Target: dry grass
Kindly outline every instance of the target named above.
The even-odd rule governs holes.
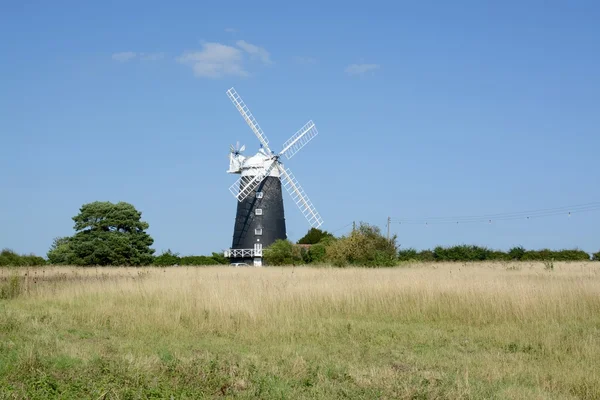
[[[389,269],[179,267],[175,268],[90,268],[0,269],[0,286],[17,273],[20,277],[20,296],[0,302],[0,362],[11,362],[11,366],[0,367],[0,384],[8,395],[24,396],[111,397],[188,396],[294,397],[493,398],[600,398],[600,263],[557,263],[551,272],[540,263],[422,264]]]

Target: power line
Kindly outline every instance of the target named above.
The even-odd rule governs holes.
[[[547,217],[561,215],[570,215],[576,213],[580,213],[596,211],[600,210],[600,202],[589,203],[569,206],[513,212],[463,216],[441,217],[413,218],[393,218],[390,222],[401,224],[423,224],[427,225],[434,224],[450,224],[491,222],[496,221],[506,221],[522,219],[529,219]]]
[[[334,233],[343,229],[349,226],[354,224],[354,220],[353,222],[351,222],[347,224],[342,227],[335,230],[331,231],[331,233]]]

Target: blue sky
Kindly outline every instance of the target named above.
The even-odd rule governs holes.
[[[169,248],[182,254],[204,254],[226,248],[231,244],[236,201],[227,189],[237,177],[226,173],[229,145],[238,140],[253,154],[259,144],[225,93],[235,86],[276,149],[311,118],[320,134],[285,165],[291,168],[325,221],[323,228],[342,235],[354,219],[385,227],[386,218],[416,218],[510,212],[600,201],[598,150],[600,146],[600,5],[593,1],[528,1],[490,2],[469,1],[375,2],[226,2],[206,4],[199,2],[10,2],[0,11],[0,76],[0,246],[44,256],[54,237],[74,234],[72,218],[84,203],[99,200],[130,202],[143,213],[158,252]],[[600,249],[597,231],[600,211],[528,221],[501,221],[491,224],[420,226],[391,225],[402,247],[428,248],[438,245],[473,243],[503,249],[519,244],[529,248],[581,248],[590,252]],[[310,228],[288,196],[284,194],[289,239],[296,240]]]

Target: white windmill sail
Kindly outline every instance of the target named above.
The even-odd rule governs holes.
[[[288,160],[290,159],[300,150],[311,140],[318,134],[318,132],[312,120],[311,120],[298,131],[289,139],[283,145],[283,150],[279,153],[285,155]]]
[[[282,184],[286,189],[304,216],[312,227],[317,228],[323,224],[323,220],[295,177],[294,177],[289,168],[285,170],[279,166],[280,177],[281,175]]]
[[[268,140],[266,136],[251,113],[249,109],[245,104],[239,95],[232,86],[227,92],[229,97],[259,140],[265,149],[271,152],[268,146]]]
[[[266,176],[268,176],[275,165],[274,161],[268,169],[262,168],[256,168],[255,174],[250,174],[241,176],[229,189],[232,194],[241,202],[263,181]],[[241,184],[243,181],[245,184],[243,187]]]

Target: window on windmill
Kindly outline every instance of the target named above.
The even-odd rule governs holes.
[[[263,198],[263,193],[264,192],[260,191],[256,193],[256,198],[260,199]]]
[[[256,210],[255,208],[255,215],[262,215],[263,213],[261,208],[257,208]]]
[[[256,228],[255,231],[255,235],[262,235],[262,228]]]

